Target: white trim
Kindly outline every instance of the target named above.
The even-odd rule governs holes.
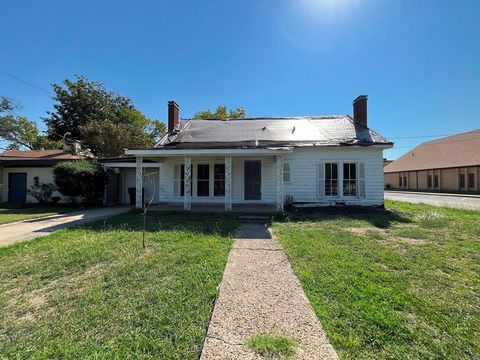
[[[103,163],[103,166],[110,168],[136,168],[136,164],[137,163],[133,162],[126,163],[120,162],[116,163]],[[159,168],[159,164],[157,163],[143,163],[142,167],[145,168]]]
[[[182,156],[187,155],[191,156],[200,155],[238,155],[242,156],[249,155],[265,155],[269,154],[274,155],[280,153],[291,153],[293,150],[293,148],[281,148],[277,149],[193,149],[189,150],[185,149],[173,149],[169,150],[161,149],[133,150],[126,150],[125,155],[146,156],[157,155],[164,156],[162,155]]]

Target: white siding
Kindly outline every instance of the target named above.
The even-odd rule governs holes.
[[[53,167],[21,167],[17,168],[5,168],[3,171],[3,197],[4,201],[8,201],[8,173],[27,173],[27,191],[34,183],[34,178],[37,177],[39,178],[39,184],[47,183],[54,183]],[[52,195],[61,197],[61,202],[65,202],[69,198],[64,196],[57,191]],[[32,203],[38,202],[31,196],[27,192],[27,202]]]
[[[285,195],[292,195],[295,202],[307,202],[318,201],[322,202],[327,199],[317,197],[317,163],[322,162],[343,162],[356,161],[365,163],[365,198],[356,198],[346,197],[336,199],[339,201],[344,201],[349,204],[368,205],[382,205],[384,193],[383,176],[383,153],[382,149],[371,147],[360,148],[356,147],[334,148],[296,148],[292,153],[285,155],[284,159],[290,163],[290,182],[284,184],[284,189]]]
[[[309,148],[296,148],[292,153],[284,155],[284,160],[290,164],[290,182],[284,184],[284,194],[293,196],[294,202],[316,202],[328,204],[337,201],[343,201],[348,204],[367,205],[383,205],[383,153],[382,149],[371,147],[349,147],[339,148],[311,147]],[[365,197],[345,197],[333,199],[319,198],[317,190],[317,163],[330,161],[335,162],[354,162],[365,163]],[[272,155],[257,157],[232,157],[233,203],[244,203],[244,174],[244,160],[260,160],[262,176],[261,202],[270,203],[276,203],[276,159]],[[155,189],[150,189],[147,184],[147,200],[155,190],[154,202],[183,202],[183,198],[174,195],[174,166],[183,164],[183,157],[169,157],[159,164],[161,173],[154,176]],[[192,202],[209,203],[207,202],[224,203],[224,197],[213,197],[213,184],[211,184],[209,197],[196,197],[196,184],[197,164],[210,164],[210,181],[213,182],[213,163],[224,163],[224,157],[192,157],[192,179],[193,185]],[[122,169],[120,180],[122,191],[121,202],[128,203],[128,187],[135,187],[135,169]],[[158,172],[158,169],[148,169],[147,171]],[[157,179],[161,180],[159,186]]]

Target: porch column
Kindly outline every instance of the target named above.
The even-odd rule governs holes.
[[[143,158],[141,157],[136,157],[136,202],[135,206],[138,210],[139,209],[143,208]]]
[[[191,157],[189,156],[185,156],[184,159],[184,210],[190,211],[191,209],[191,180],[192,182],[191,176],[192,172],[191,165]]]
[[[276,157],[277,173],[277,195],[276,199],[277,204],[276,205],[277,211],[283,211],[284,209],[284,184],[283,180],[284,172],[284,165],[283,156],[281,155],[277,155]]]
[[[232,211],[232,159],[231,155],[226,155],[225,158],[225,211]]]

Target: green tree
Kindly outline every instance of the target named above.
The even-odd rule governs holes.
[[[2,96],[0,99],[0,140],[6,141],[8,143],[7,148],[12,149],[17,149],[26,148],[31,150],[46,149],[54,149],[59,148],[60,144],[58,141],[51,141],[44,135],[42,135],[36,123],[27,119],[26,117],[19,116],[14,113],[21,108],[6,97]]]
[[[224,106],[218,106],[216,110],[213,112],[209,109],[195,113],[194,119],[239,119],[246,118],[246,112],[244,108],[240,107],[234,110],[232,109],[228,109]]]
[[[48,116],[44,119],[48,127],[49,139],[58,140],[67,135],[74,140],[81,140],[86,146],[90,147],[93,153],[100,156],[116,156],[122,154],[124,148],[144,147],[153,146],[165,132],[165,126],[158,120],[150,119],[140,112],[133,104],[131,100],[107,89],[102,83],[89,80],[83,76],[77,74],[74,80],[65,79],[63,85],[53,84],[53,88],[55,92],[55,99],[54,111],[47,112]]]

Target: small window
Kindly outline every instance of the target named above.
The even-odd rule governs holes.
[[[286,182],[290,182],[290,164],[286,162],[283,165],[283,181]]]
[[[428,187],[431,188],[432,186],[432,175],[428,175]]]
[[[215,164],[214,167],[214,196],[225,196],[225,164]]]
[[[401,176],[399,178],[399,185],[400,189],[403,185],[402,186],[403,182],[402,179],[404,178]]]
[[[475,187],[475,175],[474,173],[470,173],[468,177],[468,186],[471,190],[472,189]]]
[[[465,188],[465,174],[460,174],[459,177],[459,182],[460,188]]]
[[[439,177],[440,176],[436,175],[434,177],[434,184],[435,188],[438,188],[439,186]]]
[[[325,196],[338,196],[338,164],[336,163],[326,163],[325,166]]]
[[[34,186],[39,186],[39,177],[35,176],[37,177],[34,177]]]
[[[356,184],[357,180],[356,163],[344,163],[343,166],[343,195],[346,196],[356,196]]]
[[[207,164],[201,164],[197,165],[197,196],[202,197],[208,197],[209,195],[209,165]]]
[[[404,177],[404,187],[407,188],[408,186],[407,177]]]

